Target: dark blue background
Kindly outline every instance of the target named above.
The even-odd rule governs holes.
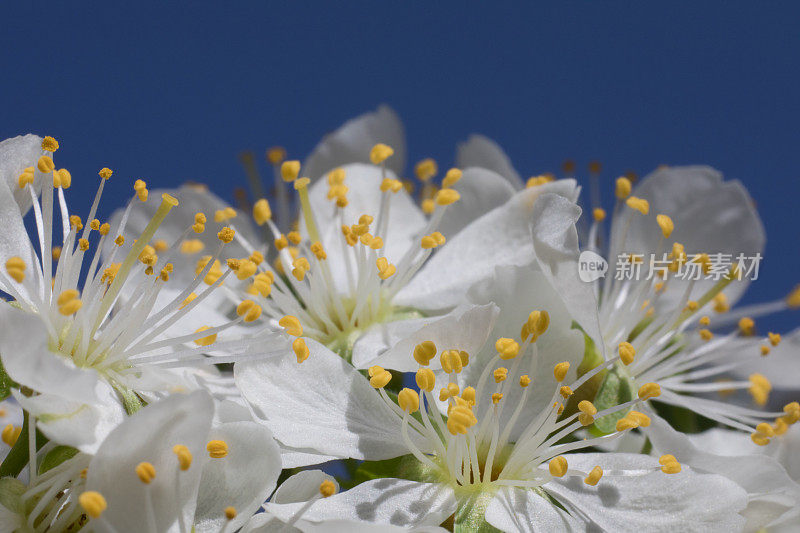
[[[762,276],[746,299],[756,301],[781,297],[798,280],[798,127],[800,112],[797,95],[799,36],[797,3],[713,2],[560,2],[544,7],[505,2],[461,3],[429,2],[194,2],[178,3],[71,2],[69,7],[36,2],[20,7],[0,6],[2,74],[0,109],[0,138],[30,131],[54,136],[62,143],[56,163],[73,171],[72,203],[90,204],[100,166],[116,169],[101,215],[128,198],[133,178],[144,177],[152,186],[204,180],[221,196],[232,199],[232,188],[245,182],[235,154],[246,148],[261,151],[268,145],[283,144],[292,156],[302,159],[322,135],[348,118],[387,102],[394,107],[406,121],[411,161],[434,155],[443,167],[452,161],[454,144],[473,132],[483,132],[502,144],[523,176],[557,169],[565,158],[602,161],[608,191],[613,177],[629,169],[643,174],[659,164],[708,163],[747,184],[760,207],[769,238]],[[784,313],[771,324],[785,330],[797,323],[797,314]]]

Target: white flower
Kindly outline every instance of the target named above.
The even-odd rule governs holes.
[[[615,439],[629,429],[650,423],[646,415],[631,411],[620,423],[618,434],[574,442],[565,438],[594,420],[638,404],[659,391],[655,384],[644,385],[632,401],[599,412],[590,402],[580,402],[578,412],[559,421],[563,403],[592,373],[578,380],[568,379],[570,360],[581,360],[583,336],[570,328],[570,317],[543,275],[528,268],[498,268],[498,280],[475,289],[474,299],[487,298],[500,304],[500,316],[493,304],[477,305],[439,320],[452,328],[456,319],[460,330],[447,332],[435,325],[418,329],[417,334],[433,333],[445,346],[424,342],[404,354],[417,371],[418,390],[402,389],[395,402],[383,389],[391,376],[381,366],[371,366],[369,380],[331,351],[309,340],[314,356],[300,364],[286,358],[238,365],[235,370],[237,386],[281,443],[296,450],[315,451],[323,458],[338,457],[379,460],[411,454],[405,460],[412,479],[377,479],[360,484],[336,498],[319,501],[304,513],[303,520],[348,519],[402,526],[437,525],[453,514],[461,526],[480,524],[484,521],[509,532],[539,525],[545,530],[578,530],[592,523],[609,530],[627,530],[653,523],[664,529],[701,530],[734,528],[742,522],[736,512],[744,506],[745,493],[733,483],[716,476],[700,476],[686,469],[674,476],[681,466],[669,455],[659,459],[625,454],[574,454],[570,452]],[[494,339],[498,331],[516,332],[484,350],[480,337]],[[399,366],[397,353],[390,350],[374,361]],[[530,311],[529,304],[545,307],[548,312]],[[462,330],[465,341],[457,341]]]
[[[164,194],[146,228],[124,245],[122,237],[128,217],[124,215],[113,227],[94,218],[105,184],[113,172],[105,167],[100,172],[100,185],[85,225],[79,217],[70,214],[64,193],[73,180],[68,171],[55,169],[51,150],[58,149],[55,140],[49,137],[39,141],[41,155],[16,176],[16,188],[27,194],[35,222],[35,238],[27,235],[17,197],[8,186],[15,165],[4,165],[0,188],[0,289],[14,298],[13,304],[0,303],[0,352],[6,372],[26,392],[12,391],[23,408],[37,418],[38,427],[50,438],[91,453],[107,432],[122,420],[126,409],[135,410],[145,398],[148,402],[174,389],[198,387],[199,366],[231,361],[257,352],[261,355],[285,351],[289,341],[279,339],[265,351],[263,341],[276,336],[254,330],[225,332],[247,320],[246,315],[231,319],[199,305],[217,290],[231,272],[219,272],[215,284],[198,295],[193,292],[213,270],[213,261],[194,277],[168,282],[176,273],[170,259],[192,231],[188,225],[179,238],[171,243],[152,240],[155,231],[178,201]],[[135,184],[137,203],[145,202],[149,195],[143,180]],[[217,255],[231,237],[232,229],[218,235]],[[61,218],[60,228],[55,226],[54,208],[56,204]],[[98,238],[93,252],[89,241]],[[33,185],[40,183],[41,197]],[[111,251],[101,259],[104,247]],[[205,229],[198,222],[194,231]]]
[[[709,254],[719,253],[755,255],[763,249],[763,230],[745,189],[737,182],[723,182],[720,174],[706,167],[677,167],[657,170],[631,192],[629,182],[621,177],[617,186],[618,201],[612,221],[609,257],[645,257],[638,280],[611,274],[590,284],[579,280],[579,251],[576,224],[582,210],[556,195],[542,195],[534,209],[533,238],[537,259],[577,322],[596,343],[596,354],[588,353],[589,361],[609,369],[605,380],[623,394],[626,382],[631,390],[645,382],[658,382],[663,390],[657,401],[683,407],[726,425],[753,433],[753,441],[765,445],[770,435],[766,420],[787,415],[783,412],[766,412],[697,396],[704,392],[747,389],[759,405],[765,405],[772,384],[758,372],[741,381],[714,381],[740,365],[759,359],[781,340],[773,333],[763,337],[752,335],[752,320],[739,322],[740,327],[729,333],[711,329],[737,323],[724,312],[741,294],[748,282],[722,272],[718,280],[683,280],[673,273],[687,262],[687,254],[697,254],[696,267],[707,272]],[[656,269],[650,277],[650,254],[667,254],[663,278]],[[598,212],[590,231],[589,248],[595,249],[604,215]],[[796,295],[780,306],[795,305]],[[794,413],[796,403],[786,407]],[[790,414],[789,423],[797,420]]]

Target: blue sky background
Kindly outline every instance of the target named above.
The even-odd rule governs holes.
[[[108,214],[128,197],[133,180],[141,176],[154,185],[176,185],[190,179],[207,182],[216,193],[230,200],[233,186],[245,183],[235,155],[243,149],[261,150],[277,143],[301,160],[324,134],[351,117],[385,102],[393,106],[406,122],[411,161],[433,155],[444,166],[452,162],[454,144],[476,131],[498,140],[523,175],[558,170],[563,159],[574,158],[583,168],[592,158],[603,162],[607,197],[614,177],[630,169],[643,174],[660,164],[707,163],[746,183],[760,208],[769,237],[761,278],[747,296],[748,302],[779,298],[800,279],[797,212],[800,184],[797,151],[800,136],[798,3],[782,2],[560,2],[541,7],[507,2],[165,2],[120,3],[83,1],[60,6],[33,1],[21,6],[0,5],[0,56],[3,75],[0,138],[27,132],[54,135],[62,144],[56,161],[74,174],[70,200],[90,205],[99,167],[110,166],[116,173],[100,213]],[[784,331],[797,323],[798,314],[785,313],[770,323]]]

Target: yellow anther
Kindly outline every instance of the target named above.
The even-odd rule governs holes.
[[[561,456],[557,456],[549,462],[549,471],[552,476],[557,477],[563,477],[567,473],[568,469],[568,463],[565,457]]]
[[[785,434],[788,430],[789,426],[782,418],[777,418],[773,427],[773,430],[776,435],[781,435]]]
[[[662,231],[664,238],[669,238],[672,233],[674,229],[674,224],[672,220],[669,216],[662,214],[658,214],[656,218],[658,224]]]
[[[579,401],[578,408],[581,412],[591,415],[595,415],[597,413],[597,409],[592,402],[587,400]]]
[[[141,462],[135,467],[135,471],[138,477],[142,483],[146,484],[150,484],[156,476],[156,471],[154,467],[151,463],[147,462]]]
[[[704,316],[699,319],[699,324],[703,326],[709,326],[710,324],[710,317],[706,316]]]
[[[330,480],[325,480],[320,484],[319,491],[323,498],[326,498],[336,494],[337,489],[335,484]]]
[[[466,365],[465,362],[465,358],[468,362],[468,356],[465,357],[466,352],[460,352],[457,350],[444,350],[440,356],[440,362],[443,369],[446,373],[460,373]]]
[[[434,200],[436,204],[442,206],[446,206],[452,204],[456,202],[460,199],[460,194],[454,189],[450,189],[446,188],[438,191],[435,196]]]
[[[372,163],[377,165],[382,163],[394,154],[394,150],[389,146],[382,143],[378,143],[371,148],[370,153],[370,160]]]
[[[101,178],[105,180],[107,180],[112,176],[113,172],[112,170],[106,167],[103,167],[98,173]]]
[[[281,166],[281,175],[282,179],[286,182],[290,182],[294,181],[298,177],[300,170],[300,162],[296,160],[291,160],[287,161],[284,161]]]
[[[557,408],[557,414],[560,415],[562,414],[564,410],[564,406],[563,403],[556,402],[553,406]]]
[[[463,391],[461,395],[462,400],[463,400],[472,406],[476,405],[477,399],[477,395],[475,387],[467,386]]]
[[[370,370],[370,385],[374,388],[381,389],[388,385],[392,378],[392,376],[390,372],[380,367],[372,367]]]
[[[277,250],[280,251],[287,247],[288,245],[288,241],[285,235],[282,234],[282,235],[274,240],[274,244]]]
[[[648,399],[660,396],[661,392],[660,386],[656,383],[647,383],[641,386],[638,391],[638,397],[642,400],[648,400]]]
[[[6,261],[5,265],[7,273],[18,283],[21,283],[24,279],[25,275],[24,271],[26,270],[26,264],[23,259],[17,256],[13,256]]]
[[[394,264],[389,263],[385,257],[381,257],[376,260],[376,264],[378,271],[378,275],[380,279],[385,280],[387,279],[396,273],[396,268]]]
[[[327,176],[327,180],[328,184],[332,186],[341,185],[344,183],[346,177],[346,173],[343,168],[339,167],[331,171]]]
[[[59,147],[57,140],[50,136],[45,136],[41,144],[42,149],[51,153],[57,151]]]
[[[146,186],[146,182],[138,178],[134,184],[134,189],[136,193],[139,200],[145,203],[148,199],[149,192]]]
[[[507,368],[503,367],[496,368],[493,373],[493,376],[496,383],[499,383],[506,380],[508,372]]]
[[[639,423],[636,419],[626,416],[616,422],[615,428],[617,432],[621,432],[639,427]]]
[[[670,462],[664,463],[662,467],[661,466],[661,471],[666,474],[676,474],[681,472],[681,464],[675,460]]]
[[[222,440],[212,440],[207,443],[206,448],[209,454],[209,457],[216,459],[223,458],[228,455],[228,446],[226,442]]]
[[[178,444],[172,447],[172,451],[177,457],[179,464],[179,466],[182,471],[186,471],[190,468],[192,461],[192,455],[188,448],[184,445]]]
[[[449,188],[456,184],[462,177],[463,174],[461,170],[457,168],[450,168],[447,172],[442,182],[442,188]]]
[[[557,382],[562,382],[565,378],[568,371],[570,367],[570,362],[562,362],[555,365],[554,370],[554,376]]]
[[[266,154],[267,161],[272,165],[277,165],[283,161],[286,157],[286,151],[283,147],[275,146],[267,149]]]
[[[270,272],[261,272],[254,277],[251,287],[254,292],[250,294],[259,294],[263,297],[268,297],[271,292],[271,287],[274,280],[274,275]]]
[[[702,340],[707,341],[711,340],[713,338],[713,334],[710,330],[706,329],[702,329],[698,332]]]
[[[766,356],[770,353],[771,349],[770,346],[766,345],[761,345],[760,348],[760,353],[762,356]]]
[[[310,250],[318,260],[327,260],[327,255],[321,242],[317,241],[311,245]]]
[[[194,224],[191,226],[194,232],[198,234],[204,232],[207,219],[204,214],[199,212],[195,214],[194,220]]]
[[[399,180],[391,178],[386,178],[381,181],[380,190],[382,192],[389,192],[396,193],[400,191],[403,187],[402,182]]]
[[[260,226],[264,224],[272,218],[272,214],[270,206],[268,200],[264,198],[257,200],[253,207],[253,217],[256,223]]]
[[[437,164],[434,159],[430,158],[426,158],[418,162],[415,166],[415,174],[419,180],[424,181],[428,181],[437,174],[438,170]]]
[[[238,316],[244,317],[244,322],[248,323],[257,320],[262,315],[262,307],[251,300],[243,300],[237,307],[236,311]]]
[[[719,293],[713,298],[714,306],[714,311],[718,313],[723,313],[729,311],[729,306],[728,302],[727,297],[724,293]]]
[[[785,301],[788,306],[792,308],[800,308],[800,285],[797,285],[790,293],[786,298]]]
[[[13,426],[12,424],[9,424],[4,427],[0,436],[2,437],[2,441],[10,447],[13,447],[16,443],[18,438],[21,433],[22,428]]]
[[[644,215],[647,215],[649,212],[649,203],[647,200],[631,196],[626,201],[626,205],[631,208],[639,212]]]
[[[58,246],[54,246],[51,253],[54,261],[58,261],[60,258],[62,251],[62,247]]]
[[[92,230],[99,231],[100,226],[100,222],[99,220],[95,218],[90,223],[90,229]],[[165,241],[161,241],[159,242],[164,242],[165,246],[165,250],[166,249],[166,245]]]
[[[428,215],[432,214],[435,210],[436,205],[433,199],[428,198],[422,201],[421,206],[423,213]]]
[[[250,261],[257,265],[259,265],[264,261],[264,257],[262,253],[256,250],[254,250],[251,254],[249,258]]]
[[[302,241],[302,237],[299,232],[295,231],[291,231],[288,235],[288,239],[293,245],[297,245],[301,243]]]
[[[310,355],[310,351],[305,342],[302,338],[298,338],[293,341],[292,346],[293,351],[296,357],[298,363],[301,363],[307,359]]]
[[[236,518],[237,514],[235,507],[231,506],[229,506],[224,509],[224,514],[226,519],[228,520],[232,520]]]
[[[643,413],[636,411],[631,411],[625,416],[637,422],[640,427],[647,427],[651,424],[651,419]]]
[[[574,393],[572,389],[568,386],[561,386],[559,390],[559,392],[564,399],[565,397],[565,399],[569,397]]]
[[[545,184],[554,181],[554,176],[547,174],[542,175],[534,176],[529,178],[526,182],[526,188],[531,188],[540,186]]]
[[[234,230],[228,227],[224,227],[216,234],[220,241],[226,244],[230,243],[233,239],[235,234]]]
[[[294,184],[294,188],[295,190],[299,190],[306,189],[310,183],[310,179],[306,177],[303,177],[296,180],[295,180]]]
[[[101,282],[105,282],[110,285],[114,280],[121,266],[121,263],[113,263],[108,267],[104,269],[103,274],[101,278]]]
[[[435,375],[431,369],[427,368],[422,368],[417,371],[415,378],[416,383],[419,388],[424,391],[431,392],[435,386]]]
[[[696,311],[699,307],[699,306],[698,302],[691,300],[689,301],[688,301],[686,306],[685,309],[689,311]]]
[[[62,189],[66,189],[70,188],[71,184],[71,174],[67,169],[63,168],[59,170],[53,172],[54,180],[54,186],[61,187]],[[55,184],[56,178],[58,182],[58,185]]]
[[[107,507],[107,503],[104,497],[99,492],[93,491],[84,491],[78,498],[79,503],[89,517],[96,519],[100,517]]]
[[[180,252],[183,254],[193,254],[198,253],[205,249],[205,245],[202,240],[196,239],[189,239],[182,242],[180,248]]]
[[[424,249],[431,249],[435,248],[439,245],[436,240],[433,236],[424,236],[421,240],[421,247]]]
[[[208,285],[214,284],[223,274],[219,260],[214,260],[211,267],[204,278],[204,282]],[[212,259],[212,256],[202,256],[198,262],[196,267],[195,274],[200,275],[201,273]]]
[[[40,157],[37,162],[37,167],[39,171],[46,174],[52,172],[54,169],[54,163],[51,157],[45,155]]]
[[[469,406],[465,405],[453,405],[449,410],[447,424],[448,431],[453,435],[460,434],[466,434],[468,429],[477,423],[477,419]]]
[[[542,311],[537,310],[530,313],[526,322],[521,329],[521,338],[524,340],[530,337],[529,341],[534,342],[548,329],[550,321],[549,314],[547,311],[542,310]]]
[[[591,486],[596,486],[602,477],[604,472],[600,466],[595,466],[590,472],[586,478],[584,478],[584,483]]]
[[[768,332],[768,337],[770,342],[772,346],[778,346],[781,341],[781,335],[776,333],[770,332]]]
[[[225,207],[224,209],[216,211],[214,217],[215,222],[221,223],[229,220],[236,217],[237,213],[235,209],[231,207]]]
[[[59,309],[59,313],[65,316],[71,315],[77,312],[82,307],[82,303],[79,297],[79,292],[74,289],[69,289],[62,292],[57,299],[57,304]]]
[[[413,352],[413,356],[416,362],[422,366],[427,366],[432,358],[436,356],[437,350],[435,344],[431,341],[425,341],[415,346]]]
[[[459,386],[455,383],[449,383],[440,390],[439,399],[440,401],[444,401],[450,398],[455,398],[459,395],[460,391]]]
[[[615,194],[618,199],[622,200],[626,198],[630,195],[632,187],[631,182],[628,178],[624,177],[620,177],[616,179],[615,188]]]
[[[528,386],[529,386],[532,381],[530,377],[526,374],[521,376],[519,382],[520,386],[524,388]]]
[[[514,359],[519,354],[520,348],[519,344],[511,338],[499,338],[494,345],[500,359],[505,360]]]
[[[80,217],[76,215],[71,215],[69,218],[70,223],[71,227],[75,228],[76,231],[80,231],[83,227],[83,224]]]
[[[236,273],[236,277],[240,280],[244,280],[252,276],[256,273],[257,269],[257,265],[248,259],[241,259],[239,263],[239,267]]]
[[[216,342],[217,338],[217,333],[211,335],[199,338],[194,340],[195,344],[199,346],[207,346],[211,345]],[[195,333],[199,333],[211,329],[209,326],[202,326],[195,331]],[[186,300],[183,301],[186,303]]]
[[[25,188],[27,184],[33,184],[35,175],[34,167],[28,167],[18,176],[18,187],[21,189]]]
[[[772,386],[769,380],[761,374],[756,373],[749,376],[750,388],[749,386],[748,391],[751,395],[755,403],[760,406],[764,406],[768,401],[770,391],[771,393]]]
[[[293,261],[292,266],[293,266],[292,275],[299,281],[303,281],[307,272],[310,270],[310,264],[307,259],[303,257],[300,257]]]
[[[301,324],[298,318],[294,316],[290,315],[286,315],[278,321],[279,325],[285,329],[286,333],[292,336],[299,337],[303,335],[303,329]]]
[[[409,388],[403,388],[398,395],[398,404],[402,410],[409,414],[418,411],[420,403],[419,395],[413,390]]]
[[[172,269],[163,268],[160,273],[159,276],[161,280],[165,282],[170,280],[169,279],[170,273]]]
[[[162,239],[157,239],[153,244],[153,246],[157,252],[163,252],[169,249],[169,245],[166,241]]]
[[[626,366],[631,364],[634,360],[635,354],[636,354],[635,350],[631,344],[627,342],[623,342],[619,344],[618,348],[620,359]]]
[[[85,251],[89,249],[90,245],[88,239],[82,238],[78,240],[78,246],[80,250],[81,251]]]
[[[497,404],[501,401],[503,397],[503,393],[493,393],[491,397],[492,403],[496,405]]]
[[[593,217],[595,221],[602,222],[606,217],[606,211],[603,209],[598,207],[598,208],[593,209]]]

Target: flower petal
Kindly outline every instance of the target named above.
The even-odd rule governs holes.
[[[514,189],[519,189],[523,188],[523,182],[519,174],[513,167],[509,158],[498,144],[484,135],[472,134],[468,140],[457,145],[456,164],[459,168],[479,167],[493,171],[505,178]]]
[[[474,220],[493,209],[502,205],[514,195],[516,189],[504,178],[495,172],[486,169],[473,167],[465,169],[461,179],[452,187],[460,193],[460,200],[449,207],[446,214],[439,227],[439,231],[450,239]]]
[[[386,161],[386,166],[399,176],[405,168],[406,150],[405,133],[402,123],[396,113],[388,105],[380,105],[376,111],[366,113],[346,122],[335,131],[325,136],[303,163],[302,174],[314,181],[335,168],[356,162],[369,163],[370,149],[377,143],[383,143],[392,147],[395,154]]]
[[[3,230],[0,234],[0,283],[0,291],[11,293],[11,288],[19,294],[21,298],[26,299],[30,298],[27,287],[33,287],[40,288],[41,278],[41,266],[37,255],[33,248],[23,221],[22,215],[9,187],[0,179],[0,226]],[[12,257],[21,257],[27,265],[24,285],[17,282],[7,275],[6,261]]]
[[[235,368],[236,383],[245,398],[263,419],[277,439],[286,446],[316,451],[323,455],[358,459],[379,460],[400,456],[409,452],[402,439],[400,419],[384,402],[365,377],[340,357],[313,340],[305,339],[311,353],[310,357],[299,365],[293,357],[278,357],[256,363],[237,364]]]
[[[0,141],[0,181],[5,183],[13,194],[14,199],[17,203],[22,214],[26,214],[32,204],[30,195],[26,189],[20,189],[18,185],[18,179],[23,170],[28,167],[36,167],[39,158],[45,153],[42,147],[43,138],[33,134],[26,134]],[[41,190],[43,174],[36,169],[33,187],[37,193]]]
[[[212,398],[206,392],[196,392],[189,395],[176,395],[142,409],[111,432],[90,463],[86,487],[101,493],[109,504],[102,517],[118,531],[139,531],[147,522],[145,496],[148,490],[151,497],[157,531],[166,531],[178,525],[178,513],[183,513],[185,523],[192,523],[203,465],[206,460],[205,446],[213,415],[214,408]],[[189,470],[179,472],[178,459],[171,449],[178,444],[186,446],[194,459]],[[149,462],[155,467],[156,476],[149,485],[144,485],[135,474],[136,466],[142,462]]]
[[[549,501],[537,492],[511,487],[502,487],[487,507],[485,515],[486,521],[496,528],[508,533],[526,532],[537,533],[585,531],[585,524],[577,518],[572,516]]]
[[[656,458],[635,454],[604,453],[600,454],[571,454],[567,456],[570,467],[587,473],[597,464],[606,472],[596,487],[586,485],[579,476],[555,479],[542,487],[569,510],[574,510],[596,527],[610,531],[673,531],[702,532],[739,530],[745,520],[737,513],[746,506],[746,493],[734,483],[721,476],[696,473],[686,466],[677,474],[665,474],[658,470],[659,464]]]
[[[425,310],[440,310],[452,308],[464,302],[467,288],[477,281],[492,276],[497,265],[527,265],[534,259],[530,225],[535,213],[535,201],[541,195],[552,192],[574,200],[579,192],[574,180],[560,180],[521,191],[504,204],[483,215],[465,228],[433,255],[406,287],[399,292],[395,299],[395,304],[409,306]]]

